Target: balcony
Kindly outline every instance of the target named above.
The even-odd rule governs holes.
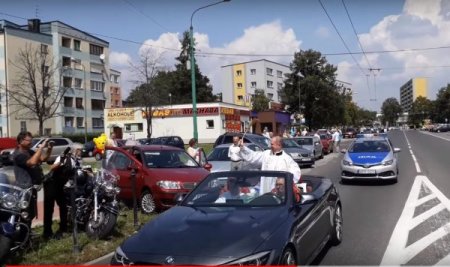
[[[106,99],[104,92],[91,90],[91,99],[95,99],[104,100]]]

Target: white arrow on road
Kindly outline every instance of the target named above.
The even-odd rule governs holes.
[[[408,238],[411,232],[417,226],[431,217],[446,209],[450,212],[450,202],[441,191],[439,191],[435,185],[434,186],[426,176],[418,175],[415,180],[404,208],[395,228],[392,235],[380,265],[401,265],[406,264],[418,254],[440,239],[450,234],[450,223],[444,224],[437,229],[411,244],[408,244]],[[420,206],[428,201],[434,199],[437,204],[423,213],[415,215],[416,207]],[[450,265],[450,255],[442,255],[440,259],[436,259],[438,265]],[[436,255],[432,256],[436,258],[443,253],[435,250]]]

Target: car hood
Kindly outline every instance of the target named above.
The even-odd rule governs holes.
[[[364,153],[351,153],[349,152],[347,156],[353,163],[354,164],[371,164],[380,163],[385,160],[388,160],[388,156],[391,154],[388,152],[384,152]]]
[[[281,225],[287,218],[288,213],[286,207],[254,208],[214,207],[204,208],[195,208],[183,206],[175,206],[144,226],[138,233],[125,241],[121,247],[126,256],[132,261],[139,264],[165,264],[166,258],[170,256],[174,258],[174,264],[179,265],[192,264],[211,265],[225,263],[249,255]]]
[[[298,147],[291,147],[287,148],[283,148],[284,151],[288,153],[293,153],[310,154],[311,152],[311,151],[307,149],[300,147],[296,148]]]

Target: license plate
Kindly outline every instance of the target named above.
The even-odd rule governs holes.
[[[375,170],[367,169],[361,169],[357,171],[359,172],[357,173],[364,174],[375,174],[376,172]]]
[[[303,158],[300,160],[305,161],[310,161],[312,159],[308,158]]]

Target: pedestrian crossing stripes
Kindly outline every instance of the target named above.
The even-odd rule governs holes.
[[[393,232],[390,240],[380,265],[450,265],[450,200],[446,198],[444,194],[425,176],[420,175],[416,177],[402,213]]]

